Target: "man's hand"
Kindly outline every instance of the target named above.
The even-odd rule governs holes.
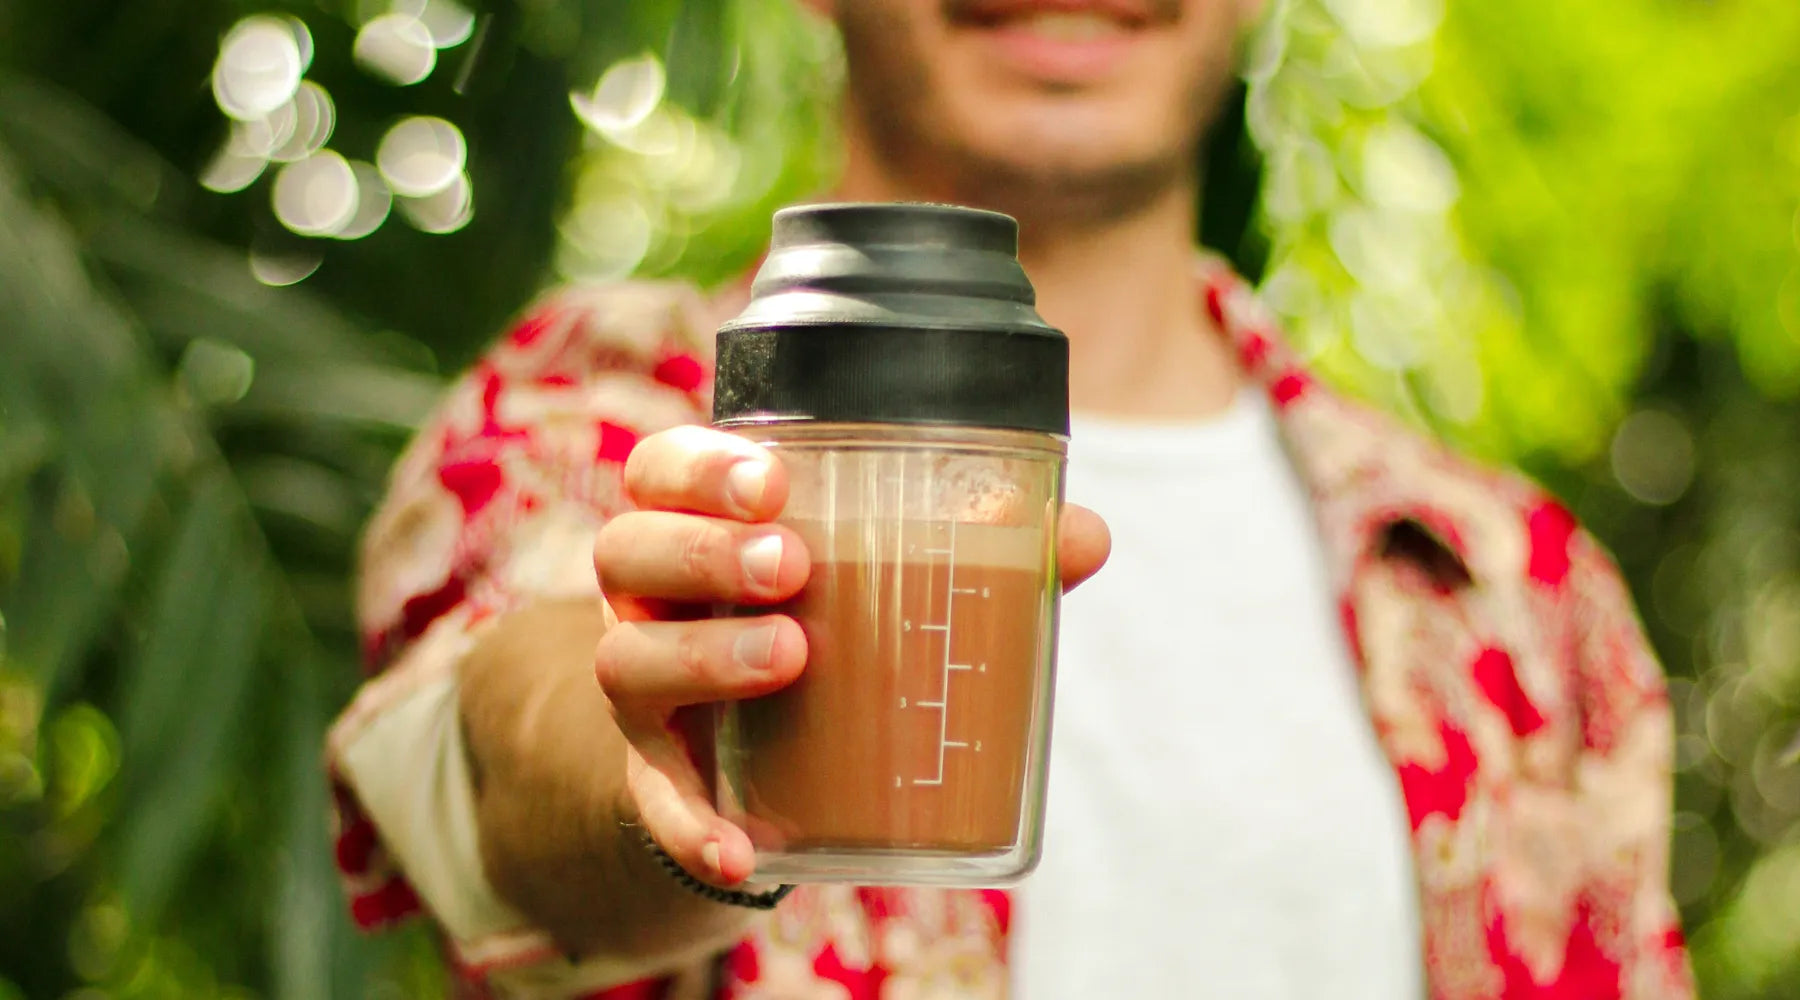
[[[712,618],[715,604],[772,605],[794,595],[808,578],[809,557],[796,535],[772,522],[787,498],[783,468],[771,453],[738,437],[702,427],[684,427],[648,437],[638,444],[625,468],[625,487],[638,510],[618,516],[600,531],[593,556],[607,606],[581,600],[537,603],[505,614],[463,662],[460,691],[463,730],[472,762],[483,869],[499,893],[571,954],[611,961],[623,976],[671,968],[726,948],[749,928],[753,911],[711,903],[675,884],[626,826],[636,819],[691,873],[728,886],[750,875],[753,857],[747,835],[715,813],[681,733],[689,706],[768,693],[796,679],[806,662],[806,636],[786,615]],[[1103,522],[1088,510],[1065,507],[1058,550],[1064,584],[1070,587],[1093,573],[1106,558],[1110,540]]]
[[[798,535],[773,522],[787,499],[787,478],[775,454],[733,434],[690,425],[654,435],[638,443],[624,469],[625,488],[637,511],[620,515],[603,527],[595,543],[595,565],[607,606],[607,629],[596,650],[595,673],[627,744],[626,786],[640,822],[674,859],[695,876],[729,887],[752,875],[753,849],[747,834],[715,812],[688,746],[689,734],[697,733],[684,708],[765,695],[794,681],[807,662],[806,636],[785,614],[720,618],[705,616],[714,605],[769,606],[792,598],[807,581],[811,561]],[[1059,565],[1066,590],[1098,570],[1108,554],[1110,539],[1102,519],[1084,508],[1065,506],[1059,536]]]

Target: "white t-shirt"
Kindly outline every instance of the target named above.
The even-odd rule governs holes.
[[[1068,498],[1102,513],[1114,533],[1110,564],[1063,603],[1044,861],[1020,890],[1013,937],[1014,995],[1024,1000],[1103,997],[1216,997],[1234,1000],[1403,1000],[1424,995],[1416,890],[1398,781],[1375,741],[1341,631],[1310,508],[1262,396],[1246,391],[1227,414],[1182,426],[1076,419],[1070,451]]]

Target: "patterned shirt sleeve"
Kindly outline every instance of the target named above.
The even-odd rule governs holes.
[[[1586,531],[1572,530],[1566,550],[1567,566],[1532,566],[1533,576],[1567,572],[1567,641],[1572,645],[1576,707],[1581,721],[1574,781],[1584,801],[1597,872],[1605,873],[1582,902],[1596,935],[1611,936],[1622,1000],[1690,1000],[1695,991],[1679,921],[1668,887],[1672,802],[1673,723],[1662,669],[1647,640],[1629,594],[1610,556]],[[1545,507],[1542,517],[1574,520],[1558,507]],[[1581,952],[1572,941],[1567,963],[1579,962]]]
[[[482,873],[455,695],[459,662],[499,614],[532,600],[598,594],[591,566],[592,535],[607,518],[623,509],[621,466],[639,437],[679,424],[698,422],[709,407],[705,339],[715,322],[705,302],[690,289],[660,284],[621,284],[560,292],[535,306],[455,384],[397,465],[364,540],[357,606],[370,677],[328,735],[327,759],[334,788],[337,857],[356,924],[371,930],[426,912],[439,924],[466,996],[588,996],[632,978],[633,970],[571,965],[497,895]]]

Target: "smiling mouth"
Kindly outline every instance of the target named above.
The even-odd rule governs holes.
[[[1005,29],[1027,32],[1053,42],[1076,43],[1121,37],[1135,28],[1108,14],[1087,11],[1039,10],[1008,17],[997,17],[976,22],[974,26],[991,29]]]
[[[953,29],[981,38],[985,58],[1025,77],[1055,87],[1080,87],[1118,75],[1128,64],[1148,29],[1177,20],[1179,0],[947,0],[944,8]]]
[[[1058,41],[1080,41],[1110,36],[1148,27],[1155,23],[1175,20],[1179,13],[1179,0],[948,0],[945,6],[952,24],[960,27],[1024,30]]]

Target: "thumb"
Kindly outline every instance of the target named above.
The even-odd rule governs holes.
[[[1103,519],[1093,511],[1077,505],[1065,504],[1060,519],[1057,555],[1062,584],[1065,592],[1071,590],[1099,570],[1109,555],[1111,542],[1109,529]]]

